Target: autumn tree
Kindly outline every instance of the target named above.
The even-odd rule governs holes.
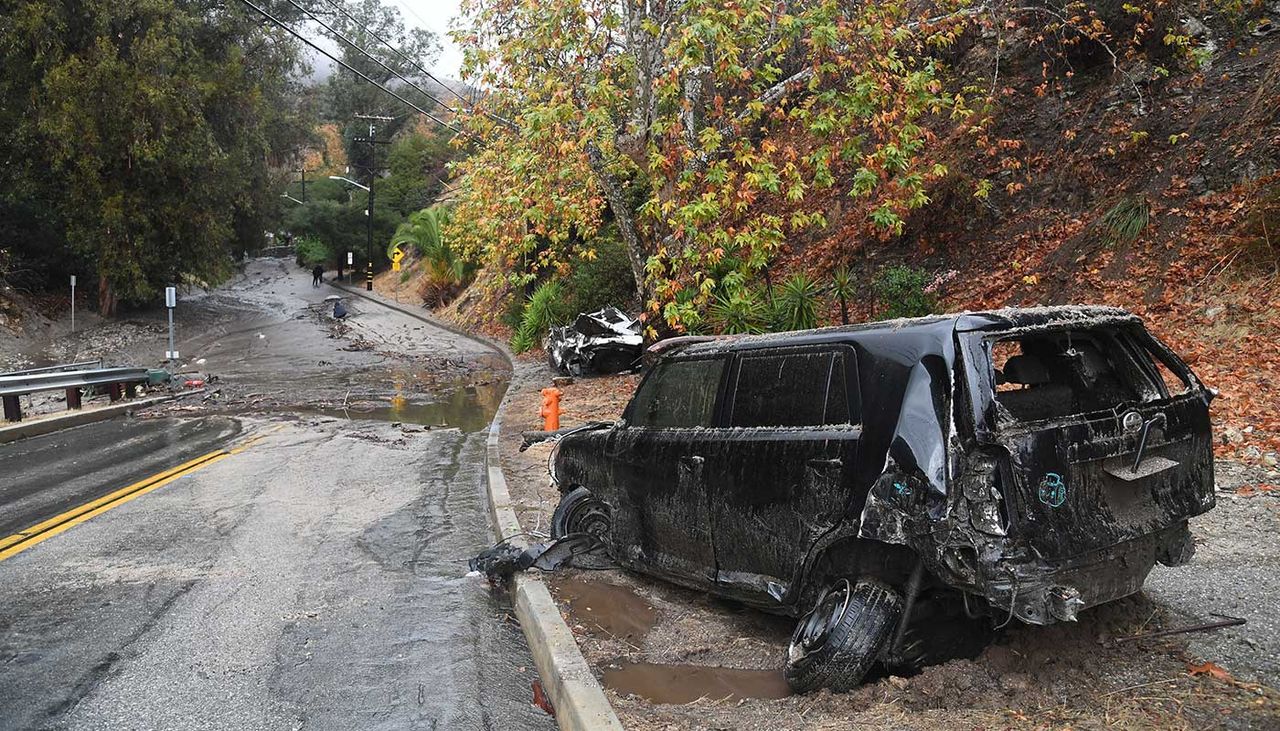
[[[41,256],[23,244],[32,240],[47,244],[58,258],[78,261],[80,273],[96,272],[101,313],[111,315],[118,302],[152,299],[163,285],[188,277],[214,279],[227,270],[232,255],[260,241],[266,216],[277,205],[267,162],[272,150],[288,149],[305,133],[289,102],[298,56],[294,44],[234,6],[225,7],[164,0],[94,0],[72,4],[43,0],[6,4],[0,29],[0,58],[6,71],[0,79],[0,160],[0,208],[31,211],[14,221],[5,215],[21,256]]]
[[[464,190],[454,221],[470,223],[471,244],[505,266],[524,262],[523,276],[572,265],[573,256],[592,256],[578,246],[600,226],[605,206],[629,249],[635,285],[648,295],[650,309],[674,328],[695,324],[723,279],[746,280],[766,267],[786,237],[825,223],[823,213],[799,206],[813,190],[839,186],[865,214],[869,230],[891,234],[902,229],[904,212],[928,203],[928,184],[948,171],[930,155],[927,116],[964,118],[969,114],[963,95],[945,92],[933,51],[955,38],[945,22],[918,23],[906,2],[850,3],[832,0],[620,2],[605,0],[469,0],[463,5],[468,23],[457,35],[465,49],[467,69],[491,92],[466,123],[483,148],[462,166]],[[953,17],[962,4],[952,3],[940,12]],[[770,201],[791,205],[787,215]]]

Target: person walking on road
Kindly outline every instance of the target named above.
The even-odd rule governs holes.
[[[316,265],[312,271],[313,276],[312,287],[319,287],[323,281],[322,276],[323,278],[324,268],[320,265]]]

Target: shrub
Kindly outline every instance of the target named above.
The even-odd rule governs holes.
[[[539,346],[543,337],[552,325],[562,322],[567,317],[563,285],[557,281],[548,281],[538,286],[526,301],[520,323],[510,343],[512,350],[518,354]]]
[[[711,323],[721,334],[750,334],[764,332],[768,323],[769,310],[758,291],[744,288],[735,288],[721,294],[714,299],[709,312]]]
[[[329,247],[316,236],[296,236],[294,240],[297,264],[307,268],[311,268],[317,265],[325,265],[332,257]]]
[[[564,281],[567,311],[571,316],[581,312],[593,312],[611,304],[627,311],[633,305],[636,295],[630,263],[625,245],[613,227],[609,227],[592,242],[595,255],[592,259],[579,258],[573,270]]]
[[[934,312],[937,302],[925,289],[930,280],[926,272],[914,267],[900,265],[887,268],[880,272],[873,284],[875,293],[879,306],[879,319],[887,319],[924,316]]]
[[[1102,216],[1101,223],[1105,230],[1104,238],[1111,245],[1133,243],[1149,223],[1150,209],[1148,200],[1144,196],[1126,197],[1117,203]]]

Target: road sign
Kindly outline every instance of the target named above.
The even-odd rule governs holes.
[[[397,245],[392,254],[392,263],[393,271],[401,271],[401,260],[405,257],[405,253]]]
[[[350,252],[347,252],[347,263],[349,266],[353,265],[353,252],[348,251]]]
[[[176,306],[176,287],[165,287],[165,307],[172,308]]]

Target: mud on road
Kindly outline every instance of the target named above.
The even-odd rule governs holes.
[[[780,673],[793,622],[624,571],[561,572],[549,582],[585,654],[627,728],[770,729],[1044,727],[1274,728],[1280,725],[1280,577],[1280,500],[1266,492],[1237,495],[1240,486],[1275,481],[1278,476],[1248,465],[1220,461],[1217,468],[1218,508],[1191,522],[1199,553],[1189,566],[1155,569],[1142,593],[1083,613],[1077,623],[1034,628],[1014,622],[975,657],[955,659],[906,679],[880,674],[849,694],[788,695]],[[549,385],[551,374],[541,363],[520,361],[504,419],[503,464],[523,528],[545,531],[559,496],[547,477],[548,444],[519,453],[520,431],[538,428],[539,388]],[[562,425],[617,418],[639,379],[634,376],[583,379],[564,387]],[[1215,620],[1214,612],[1247,619],[1247,624],[1209,632],[1116,643],[1116,639]]]

